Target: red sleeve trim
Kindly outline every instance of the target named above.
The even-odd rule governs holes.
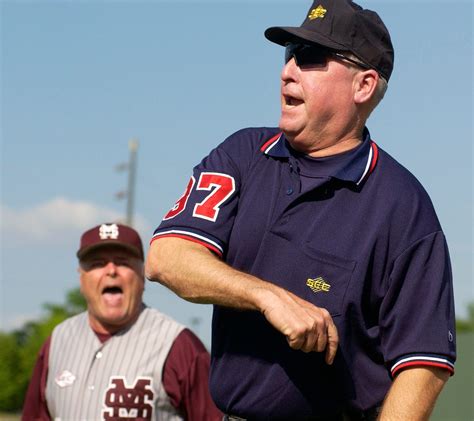
[[[193,242],[201,245],[205,247],[216,254],[220,257],[224,256],[223,255],[222,251],[220,250],[216,247],[206,242],[183,234],[162,234],[154,236],[150,242],[150,244],[154,242],[156,240],[161,238],[172,237],[179,238]]]
[[[397,374],[407,368],[413,367],[428,366],[441,368],[446,370],[450,372],[451,376],[454,374],[454,368],[449,365],[441,363],[430,362],[424,361],[415,361],[411,362],[407,362],[402,364],[399,364],[396,368],[392,370],[391,375],[392,373],[392,377],[396,377]]]

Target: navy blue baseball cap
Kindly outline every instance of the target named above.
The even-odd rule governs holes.
[[[335,51],[349,51],[364,63],[375,70],[388,81],[393,69],[394,51],[388,30],[379,16],[376,12],[366,9],[349,0],[315,0],[300,27],[270,27],[265,32],[265,36],[268,40],[283,46],[290,42],[315,44]]]

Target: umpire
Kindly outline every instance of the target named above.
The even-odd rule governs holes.
[[[231,135],[196,166],[184,193],[156,229],[147,262],[147,277],[164,284],[188,301],[214,304],[211,362],[211,395],[228,420],[395,420],[427,420],[441,389],[453,371],[455,356],[455,324],[450,260],[445,238],[427,193],[413,175],[373,141],[365,121],[384,96],[393,68],[394,52],[388,31],[378,14],[347,0],[318,0],[313,3],[300,27],[271,27],[264,32],[267,39],[285,47],[285,62],[281,75],[281,115],[278,128],[248,128]]]

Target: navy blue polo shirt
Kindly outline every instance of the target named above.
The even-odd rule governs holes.
[[[178,237],[202,244],[233,267],[274,283],[329,311],[338,329],[340,344],[334,364],[329,367],[324,361],[324,353],[307,353],[289,348],[283,335],[274,329],[259,312],[214,306],[212,337],[211,393],[218,407],[226,413],[252,419],[300,419],[337,413],[342,409],[364,410],[381,403],[395,375],[402,369],[412,366],[437,366],[453,372],[455,356],[455,325],[451,270],[446,241],[429,197],[416,178],[373,142],[366,128],[362,144],[348,152],[324,158],[312,158],[294,151],[277,128],[248,128],[235,133],[216,148],[196,167],[183,195],[163,219],[152,240],[170,236]]]

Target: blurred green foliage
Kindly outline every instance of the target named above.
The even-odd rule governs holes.
[[[8,333],[0,331],[0,385],[0,411],[14,412],[20,410],[23,405],[23,400],[36,360],[39,351],[43,343],[52,332],[55,326],[67,318],[83,311],[88,307],[78,288],[67,292],[65,304],[61,305],[48,303],[44,305],[45,315],[38,320],[25,323],[20,329]]]
[[[457,333],[470,332],[474,332],[474,302],[473,302],[468,305],[468,319],[460,319],[456,320],[456,327]]]

